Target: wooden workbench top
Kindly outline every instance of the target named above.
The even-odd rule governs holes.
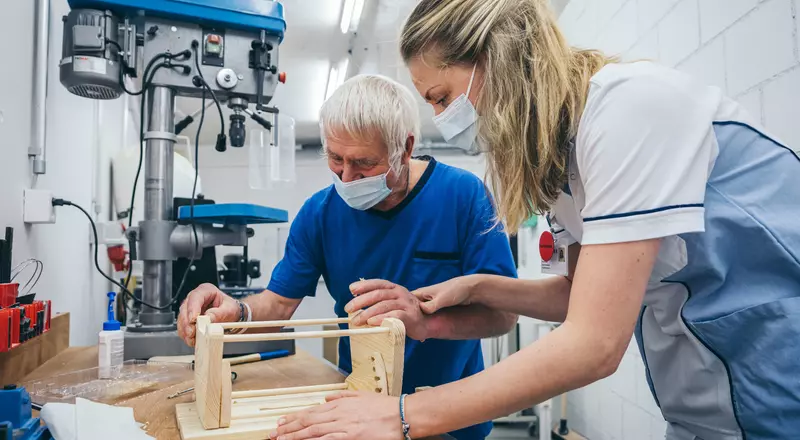
[[[299,349],[296,354],[289,357],[254,363],[234,366],[233,370],[239,375],[233,385],[233,391],[242,390],[316,385],[343,382],[345,377],[330,363],[312,356],[308,353]],[[179,440],[180,436],[175,415],[175,404],[192,402],[194,397],[192,392],[175,399],[167,399],[168,395],[193,386],[192,380],[115,403],[116,405],[132,407],[137,421],[146,424],[147,433],[159,440]],[[97,346],[68,348],[45,363],[24,378],[23,382],[27,382],[82,369],[97,367]]]

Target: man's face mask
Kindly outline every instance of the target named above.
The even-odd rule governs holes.
[[[387,180],[388,172],[377,176],[369,177],[344,183],[336,173],[332,172],[335,189],[344,202],[352,208],[359,210],[368,210],[384,200],[391,194],[391,190],[387,185]]]
[[[438,129],[448,143],[466,151],[477,151],[479,146],[476,146],[478,113],[472,103],[468,99],[474,79],[477,63],[473,69],[468,88],[466,94],[462,94],[457,98],[441,113],[433,117],[433,120]]]

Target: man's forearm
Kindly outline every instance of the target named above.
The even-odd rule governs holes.
[[[530,317],[546,321],[563,322],[566,317],[569,301],[571,283],[566,277],[554,277],[537,280],[526,280],[493,275],[470,275],[472,282],[470,300],[472,304],[479,304],[491,309]]]
[[[470,339],[477,339],[502,335],[508,333],[517,321],[517,315],[489,308],[478,304],[459,307],[453,307],[441,310],[434,314],[429,316],[427,325],[429,338],[457,340]]]
[[[291,318],[302,300],[292,299],[281,296],[269,290],[265,290],[259,294],[250,296],[241,301],[250,306],[252,313],[252,321],[287,320]],[[266,328],[264,329],[257,329],[257,332],[277,331],[281,328]]]

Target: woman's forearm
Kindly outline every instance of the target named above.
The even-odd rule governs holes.
[[[569,390],[579,388],[610,374],[616,366],[613,350],[600,348],[601,343],[585,333],[590,329],[580,330],[566,323],[542,339],[483,372],[462,380],[411,395],[406,400],[406,419],[411,427],[411,434],[415,439],[449,432],[481,422],[504,416],[541,402]]]
[[[530,280],[518,279],[494,275],[480,275],[469,275],[472,279],[471,287],[470,302],[482,305],[488,308],[553,322],[562,322],[566,317],[569,302],[571,283],[566,277],[553,277],[537,280]]]

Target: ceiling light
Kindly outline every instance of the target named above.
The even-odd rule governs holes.
[[[365,2],[364,0],[354,0],[354,5],[352,15],[350,22],[350,30],[355,32],[357,30],[363,10]]]
[[[344,0],[343,5],[342,12],[341,29],[342,33],[346,33],[350,30],[351,24],[353,18],[354,8],[356,0]]]

